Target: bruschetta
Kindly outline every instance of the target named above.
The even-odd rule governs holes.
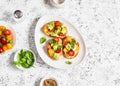
[[[47,45],[47,50],[49,55],[53,60],[57,60],[61,57],[62,53],[62,40],[61,39],[57,37],[53,37],[53,39],[49,40],[48,44]]]
[[[46,35],[54,37],[54,36],[62,38],[66,37],[67,32],[68,32],[67,28],[64,24],[59,21],[52,21],[48,23],[43,26],[43,30]]]
[[[62,44],[63,46],[63,53],[65,58],[71,59],[76,57],[79,52],[79,50],[80,46],[78,41],[74,38],[71,36],[66,36],[63,40]]]

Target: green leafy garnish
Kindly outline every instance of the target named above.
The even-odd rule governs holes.
[[[73,48],[75,47],[73,42],[70,42],[71,49],[75,49]]]
[[[29,67],[33,66],[34,62],[34,56],[32,52],[28,50],[23,50],[23,49],[18,53],[17,57],[17,61],[15,61],[12,63],[18,66],[21,66],[25,68],[29,68]]]
[[[51,41],[50,39],[50,44],[55,44],[56,42],[53,38]]]
[[[71,61],[67,61],[64,63],[68,64],[72,64],[72,62]]]
[[[44,43],[46,41],[46,37],[41,37],[40,40],[40,44]]]

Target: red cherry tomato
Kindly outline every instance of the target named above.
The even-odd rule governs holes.
[[[59,38],[57,37],[52,38],[57,42],[59,41]]]
[[[0,47],[0,53],[4,52],[3,51],[2,47],[1,49]]]
[[[59,49],[55,51],[57,52],[55,53],[60,53],[61,51],[61,49]]]
[[[7,29],[4,31],[4,35],[10,35],[11,33],[11,31]]]
[[[69,56],[74,56],[74,54],[75,54],[73,50],[71,50],[68,52]]]
[[[5,38],[1,39],[2,46],[3,45],[7,44],[7,40]]]
[[[60,26],[60,21],[56,21],[54,22],[55,26]]]

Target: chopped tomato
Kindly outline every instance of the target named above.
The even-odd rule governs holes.
[[[55,53],[60,53],[61,51],[61,49],[59,49],[55,51],[57,52]]]
[[[0,47],[0,53],[4,52],[3,51],[2,47],[1,49]]]
[[[68,52],[69,56],[74,56],[75,52],[72,50],[71,50]]]
[[[64,46],[68,43],[65,39],[62,44]]]
[[[56,21],[54,22],[55,26],[60,26],[60,21]]]
[[[51,49],[51,45],[49,43],[47,46],[48,49]]]
[[[5,38],[1,39],[2,46],[3,45],[7,44],[7,40]]]
[[[59,34],[63,39],[66,35],[66,34],[61,33]]]
[[[11,33],[11,31],[7,29],[4,31],[4,35],[10,35]]]
[[[53,39],[57,42],[59,42],[59,38],[55,36]]]

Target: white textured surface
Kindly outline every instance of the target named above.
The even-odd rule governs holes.
[[[17,38],[17,41],[15,47],[11,52],[7,52],[3,54],[0,55],[0,86],[38,86],[39,79],[47,75],[51,75],[57,77],[59,81],[61,86],[120,86],[120,0],[67,0],[65,8],[57,9],[50,6],[48,0],[0,0],[0,20],[2,20],[8,22],[12,24],[15,30]],[[51,67],[50,67],[43,62],[38,55],[34,44],[34,30],[37,19],[46,14],[56,14],[63,17],[72,23],[77,27],[79,31],[82,35],[86,43],[87,49],[87,54],[83,62],[79,65],[73,68],[66,70],[55,69]],[[35,52],[37,56],[37,62],[36,66],[32,69],[25,71],[21,71],[12,65],[13,56],[15,51],[21,48],[29,48],[35,51]],[[23,10],[26,16],[24,20],[21,22],[15,22],[12,16],[12,12],[17,9]]]

